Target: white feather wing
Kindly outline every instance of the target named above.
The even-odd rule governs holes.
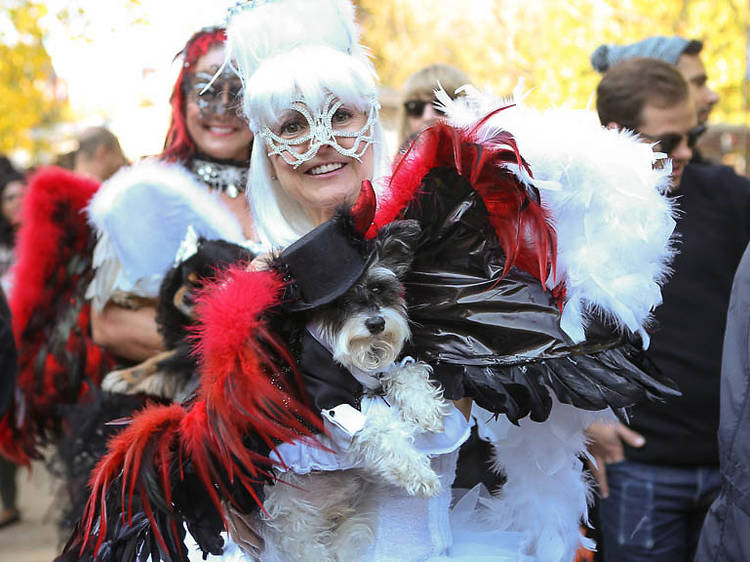
[[[97,273],[87,296],[95,298],[100,307],[114,291],[134,292],[146,296],[154,296],[163,275],[172,264],[182,241],[191,225],[198,235],[211,239],[221,239],[240,244],[245,241],[240,223],[228,208],[202,184],[198,183],[187,171],[176,165],[169,165],[156,161],[144,161],[121,171],[102,185],[87,209],[90,221],[99,239],[93,258]]]
[[[649,341],[646,330],[652,310],[661,303],[661,286],[669,272],[668,265],[673,254],[672,235],[675,226],[673,205],[664,193],[669,181],[670,167],[655,168],[656,155],[648,144],[639,142],[633,134],[602,128],[593,112],[563,109],[539,111],[518,105],[495,114],[482,128],[481,135],[486,139],[499,129],[510,131],[516,139],[520,153],[530,165],[533,179],[516,167],[512,170],[523,180],[539,189],[543,206],[550,211],[558,237],[557,278],[547,280],[550,288],[564,280],[567,291],[561,326],[574,342],[583,342],[587,316],[593,312],[615,320],[619,327],[641,334],[645,348]],[[453,101],[441,94],[441,98],[454,125],[469,126],[491,111],[509,103],[467,88],[468,95]]]

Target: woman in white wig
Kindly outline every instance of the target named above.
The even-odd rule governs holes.
[[[473,92],[456,101],[438,93],[449,119],[427,129],[391,170],[386,168],[373,69],[360,44],[349,0],[256,0],[236,4],[228,22],[228,60],[244,83],[243,109],[255,137],[249,181],[256,230],[268,250],[281,251],[269,266],[234,267],[199,302],[202,386],[187,404],[146,408],[115,440],[92,477],[92,497],[80,533],[66,549],[67,559],[129,560],[202,558],[202,553],[238,560],[482,560],[570,561],[582,541],[577,524],[586,517],[586,487],[579,458],[584,450],[584,427],[639,400],[675,394],[669,382],[641,369],[637,344],[647,346],[649,311],[658,304],[673,223],[670,206],[658,191],[667,174],[653,167],[654,153],[628,135],[601,129],[594,118],[575,112],[540,114]],[[316,329],[315,312],[360,282],[385,251],[383,240],[406,223],[418,232],[402,245],[411,262],[400,269],[412,336],[403,353],[429,364],[434,380],[416,400],[438,398],[475,408],[481,435],[496,445],[495,468],[508,478],[501,494],[479,501],[475,490],[449,510],[457,450],[469,432],[469,423],[449,401],[443,406],[440,423],[407,432],[395,458],[418,450],[435,479],[427,486],[395,485],[382,465],[392,465],[392,457],[359,458],[348,453],[385,418],[402,417],[409,403],[388,404],[372,387]],[[391,176],[377,188],[377,210],[367,181],[387,175]],[[404,306],[399,290],[372,300]],[[367,285],[366,295],[382,293],[388,286]],[[408,359],[388,367],[384,372],[413,365]],[[487,526],[476,526],[479,503]]]

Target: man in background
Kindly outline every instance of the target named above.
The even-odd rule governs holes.
[[[104,181],[110,177],[127,162],[116,136],[105,127],[92,127],[83,131],[78,138],[78,146],[74,156],[74,172]]]
[[[663,288],[663,305],[656,310],[648,357],[662,372],[676,382],[683,395],[664,404],[646,403],[631,409],[629,426],[600,424],[590,426],[591,451],[599,463],[594,473],[601,487],[600,524],[604,561],[692,562],[706,510],[718,493],[720,483],[716,434],[719,417],[719,388],[722,342],[733,275],[750,238],[750,182],[723,166],[690,163],[697,115],[685,78],[672,65],[653,58],[635,58],[616,64],[605,73],[597,90],[597,110],[603,126],[633,130],[672,160],[673,176],[668,195],[677,198],[680,212],[677,218],[678,253],[672,263],[674,273]]]
[[[698,125],[694,133],[696,138],[705,131],[711,110],[719,100],[718,94],[709,87],[707,73],[700,55],[704,45],[701,41],[687,39],[677,36],[668,37],[654,36],[629,45],[600,45],[591,55],[592,66],[600,73],[604,73],[612,66],[620,62],[636,57],[657,58],[675,67],[683,76],[688,85],[697,115]],[[711,163],[701,157],[698,151],[693,148],[693,163]]]

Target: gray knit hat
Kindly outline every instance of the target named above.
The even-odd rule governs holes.
[[[606,72],[613,65],[624,60],[637,57],[657,58],[675,66],[680,56],[692,41],[676,36],[671,37],[659,36],[654,36],[630,45],[622,45],[608,44],[600,45],[592,54],[590,58],[593,68],[601,73]]]

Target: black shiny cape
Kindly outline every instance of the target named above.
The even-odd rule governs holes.
[[[514,422],[529,414],[534,421],[545,421],[551,408],[550,389],[562,403],[589,410],[627,407],[646,398],[656,399],[679,394],[671,381],[662,376],[644,360],[641,351],[618,330],[595,318],[588,325],[586,341],[576,346],[560,327],[561,310],[558,300],[531,275],[514,266],[503,276],[505,257],[494,231],[487,218],[487,210],[481,197],[454,168],[434,168],[425,176],[415,196],[398,218],[417,219],[424,229],[411,270],[405,281],[412,333],[412,339],[406,352],[432,364],[435,378],[444,386],[446,398],[472,397],[483,408],[506,416]]]

